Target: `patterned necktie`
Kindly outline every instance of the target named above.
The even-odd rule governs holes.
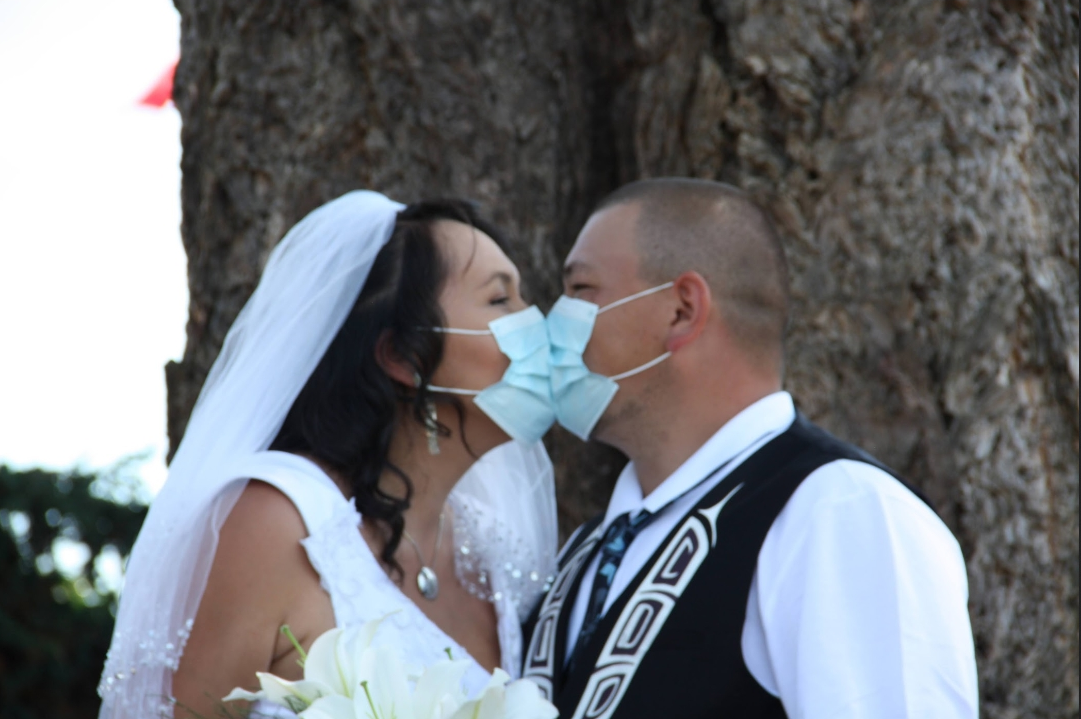
[[[643,509],[631,520],[629,512],[617,516],[604,534],[600,544],[600,559],[590,595],[586,612],[573,654],[571,662],[589,642],[601,619],[604,606],[616,572],[629,546],[639,532],[657,515]]]

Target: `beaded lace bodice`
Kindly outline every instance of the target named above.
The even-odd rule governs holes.
[[[387,616],[376,636],[376,642],[398,647],[407,663],[426,666],[446,657],[448,647],[455,658],[470,658],[468,652],[438,627],[404,594],[379,565],[359,530],[362,519],[352,505],[343,501],[331,519],[302,542],[313,566],[319,573],[322,585],[331,598],[337,626],[348,627]],[[489,674],[474,661],[464,680],[468,692],[478,691],[488,682]]]
[[[337,627],[349,627],[384,617],[374,641],[398,648],[405,662],[416,665],[428,665],[445,658],[449,648],[455,658],[472,659],[467,651],[444,632],[407,597],[381,567],[360,531],[362,517],[331,480],[314,464],[300,457],[277,452],[262,453],[265,466],[253,467],[253,476],[276,487],[294,502],[307,525],[309,534],[301,543],[331,600]],[[517,677],[521,638],[518,628],[518,615],[503,617],[510,608],[496,602],[501,650],[505,671]],[[474,661],[462,681],[469,695],[477,694],[489,680],[490,674]]]
[[[483,456],[457,485],[447,503],[451,509],[456,576],[470,594],[494,603],[502,667],[513,678],[519,677],[522,651],[521,621],[551,582],[555,553],[555,517],[550,464],[541,446],[523,450],[512,442]],[[360,532],[362,517],[329,477],[308,459],[282,452],[262,451],[235,460],[230,466],[231,476],[261,480],[278,488],[293,502],[303,519],[309,536],[300,541],[330,598],[338,627],[348,627],[383,618],[374,641],[396,647],[408,664],[425,666],[445,658],[448,648],[454,657],[472,661],[462,683],[469,696],[478,695],[491,676],[458,644],[425,615],[386,574]],[[121,670],[104,675],[99,690],[109,704],[110,717],[172,716],[172,704],[162,696],[131,689],[137,671],[140,678],[160,666],[175,672],[194,619],[188,617],[174,636],[153,629],[131,641],[138,641],[138,651]],[[251,716],[294,717],[280,706],[257,702]],[[113,646],[125,647],[118,632]],[[532,529],[538,537],[522,531]]]

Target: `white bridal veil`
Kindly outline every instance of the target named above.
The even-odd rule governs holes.
[[[169,470],[168,480],[152,504],[130,557],[114,634],[99,688],[102,719],[142,719],[172,716],[171,684],[207,581],[222,526],[248,479],[231,472],[232,463],[269,447],[292,404],[340,328],[358,296],[377,255],[392,234],[401,205],[375,192],[356,190],[322,206],[294,226],[271,253],[258,286],[237,317],[206,380]],[[557,538],[551,466],[542,447],[514,447],[511,443],[484,456],[455,489],[455,503],[463,518],[454,538],[458,553],[490,558],[468,568],[467,575],[504,589],[492,601],[512,599],[515,605],[530,604],[553,567]],[[506,512],[496,530],[487,518],[491,511]],[[520,573],[539,573],[540,580],[522,586]]]

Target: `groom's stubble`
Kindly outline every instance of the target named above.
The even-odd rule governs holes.
[[[600,373],[619,372],[674,348],[672,358],[624,382],[593,433],[594,439],[620,449],[639,465],[659,455],[656,472],[671,472],[696,448],[740,410],[780,388],[788,294],[787,270],[779,240],[767,216],[738,190],[719,183],[678,179],[639,181],[616,192],[600,206],[583,229],[568,257],[568,268],[580,260],[591,265],[586,281],[599,287],[583,298],[602,305],[664,282],[678,281],[674,289],[618,308],[619,320],[598,328],[584,358],[591,369]],[[691,332],[683,315],[696,313],[698,328]],[[618,339],[608,334],[613,324],[621,326]],[[568,276],[568,289],[572,289],[576,277]],[[608,366],[594,367],[591,360]]]
[[[603,307],[649,288],[640,271],[635,230],[640,209],[633,204],[597,211],[583,229],[567,258],[566,292]],[[583,357],[590,370],[606,376],[612,376],[643,365],[664,353],[667,316],[661,294],[644,297],[599,315]],[[663,363],[620,382],[620,389],[594,429],[593,439],[618,447],[633,438],[624,436],[627,428],[635,429],[650,416],[652,406],[669,370]]]

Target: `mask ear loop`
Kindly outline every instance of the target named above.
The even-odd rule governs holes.
[[[659,364],[672,356],[672,351],[666,351],[665,353],[639,367],[617,375],[609,377],[608,379],[617,382],[645,371]]]
[[[622,305],[643,297],[665,290],[674,286],[674,281],[668,282],[639,292],[611,303],[598,310],[598,315]],[[659,364],[669,358],[673,354],[668,351],[641,366],[628,371],[607,378],[616,382],[631,377],[647,370]]]
[[[463,389],[442,387],[433,385],[428,385],[427,389],[430,391],[450,394],[464,396],[476,396],[480,394],[481,390],[469,390]]]
[[[644,290],[613,302],[598,310],[598,315],[635,300],[664,290],[674,286],[674,281],[670,281],[658,286]]]
[[[466,329],[439,327],[432,327],[429,331],[446,334],[453,334],[471,336],[485,336],[493,334],[491,330],[482,330]]]
[[[431,327],[430,331],[446,334],[453,334],[469,336],[486,336],[494,334],[490,329],[484,330],[452,328],[440,327]],[[482,390],[470,390],[429,385],[427,390],[438,392],[462,396],[476,396],[480,394]]]

